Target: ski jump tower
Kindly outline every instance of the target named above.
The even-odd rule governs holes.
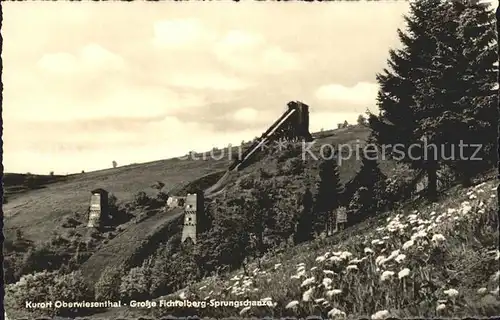
[[[204,208],[204,200],[203,193],[199,192],[194,194],[187,194],[184,204],[184,222],[181,241],[183,244],[189,238],[195,245],[196,241],[196,238],[199,226],[199,217],[203,214]]]
[[[195,194],[189,194],[185,197],[173,197],[177,199],[172,199],[174,206],[184,206],[185,215],[181,243],[189,238],[196,244],[196,237],[199,226],[199,219],[204,209],[204,198],[213,196],[221,192],[228,179],[231,172],[240,170],[249,160],[256,151],[267,142],[282,139],[290,141],[297,141],[302,140],[308,142],[312,141],[313,139],[309,131],[309,106],[299,101],[292,101],[287,104],[287,109],[243,154],[230,165],[226,173],[212,186],[203,192],[199,192]],[[182,198],[186,201],[181,201],[175,200]]]

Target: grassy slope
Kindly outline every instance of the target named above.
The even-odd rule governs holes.
[[[26,237],[36,242],[45,240],[52,232],[65,233],[60,221],[76,212],[84,214],[88,208],[91,190],[98,187],[103,188],[116,195],[120,203],[132,201],[136,192],[143,191],[151,194],[155,192],[150,186],[158,180],[166,184],[165,188],[174,194],[186,192],[192,186],[208,187],[230,163],[226,156],[221,160],[213,160],[206,156],[206,160],[188,160],[170,159],[87,173],[65,176],[63,181],[55,182],[41,189],[28,191],[20,194],[4,206],[5,226],[4,231],[7,238],[12,238],[16,229],[20,228]],[[145,250],[144,243],[162,233],[171,221],[180,216],[182,212],[156,212],[154,215],[137,224],[132,224],[114,238],[103,244],[81,268],[90,280],[97,280],[104,267],[117,267],[126,262],[130,262],[133,256]],[[334,145],[341,143],[350,143],[367,138],[369,130],[360,126],[347,129],[334,130],[335,136],[330,132],[323,132],[313,149],[316,155],[320,145],[326,143]],[[352,177],[359,167],[359,163],[354,158],[342,165],[340,172],[344,182]],[[253,170],[261,165],[257,164],[244,169],[243,173]],[[164,241],[169,240],[166,235]]]
[[[5,230],[6,237],[12,237],[15,230],[20,228],[28,238],[37,241],[43,240],[53,231],[61,231],[60,221],[66,216],[76,212],[84,214],[88,208],[91,190],[97,188],[103,188],[114,194],[120,202],[130,202],[138,191],[144,191],[151,194],[155,191],[149,187],[157,180],[164,182],[166,190],[180,190],[180,186],[187,184],[205,175],[225,170],[230,163],[226,156],[221,160],[213,160],[207,157],[207,160],[188,160],[170,159],[135,165],[68,176],[65,180],[46,185],[44,189],[31,190],[18,195],[3,206]],[[325,143],[343,143],[357,139],[364,140],[368,134],[368,129],[355,127],[350,129],[342,129],[334,136],[318,139],[318,144]],[[342,175],[351,177],[358,167],[356,161],[352,161],[341,169]],[[9,187],[8,181],[4,181],[7,189]]]
[[[25,184],[28,174],[10,173],[5,173],[3,176],[4,197],[8,198],[9,201],[17,197],[17,195],[25,193],[30,191]],[[67,180],[70,176],[52,175],[31,175],[35,180],[34,189],[40,189],[45,188],[49,185],[58,182]]]
[[[133,267],[139,265],[143,261],[139,259],[134,261],[133,257],[136,255],[144,256],[142,250],[149,248],[152,250],[157,247],[157,242],[166,242],[171,234],[179,230],[169,230],[170,223],[181,217],[183,213],[182,209],[177,208],[166,212],[159,211],[140,223],[129,226],[126,231],[120,234],[101,247],[100,250],[95,253],[82,265],[81,270],[84,276],[93,283],[97,281],[106,267],[117,268],[125,263],[127,267]],[[156,240],[154,235],[158,235],[162,238]],[[179,227],[180,223],[174,225]]]
[[[225,278],[210,278],[184,289],[182,293],[192,300],[216,299],[221,300],[258,300],[268,297],[277,304],[273,307],[253,307],[245,312],[242,308],[210,308],[193,313],[202,316],[238,316],[239,311],[245,316],[304,316],[313,314],[326,316],[330,310],[338,309],[350,318],[373,315],[378,311],[387,310],[392,317],[494,316],[500,312],[500,300],[498,294],[498,225],[497,206],[498,193],[494,178],[468,189],[453,187],[437,204],[413,203],[398,212],[390,212],[343,231],[334,236],[291,248],[266,260],[259,271],[254,264],[249,270],[256,269],[245,278],[242,269]],[[139,310],[116,309],[100,315],[109,318],[120,316],[156,315],[169,313],[163,309]],[[382,281],[381,276],[384,271],[394,271],[390,280]],[[400,279],[397,273],[405,268],[409,269],[409,275]],[[333,281],[327,290],[322,283],[327,276]],[[296,307],[287,309],[286,305],[295,300],[299,303]],[[303,301],[309,289],[313,290],[309,301]],[[392,257],[384,262],[377,262],[379,256]],[[436,234],[444,235],[444,242],[432,237]],[[459,295],[451,298],[452,292],[447,289],[456,289]],[[163,299],[179,299],[177,293]],[[356,270],[348,270],[347,265],[357,265]],[[323,270],[332,270],[334,275],[326,274]],[[443,305],[441,310],[436,309],[439,304]],[[311,284],[304,283],[309,277]]]
[[[81,174],[69,177],[67,181],[54,183],[42,189],[27,192],[10,201],[3,208],[5,219],[5,229],[6,237],[11,237],[15,229],[20,228],[27,237],[35,241],[43,240],[54,231],[61,231],[60,221],[66,216],[77,212],[84,214],[88,208],[90,197],[90,191],[95,188],[101,187],[116,195],[120,202],[130,202],[138,191],[144,191],[151,194],[155,191],[150,186],[157,180],[164,182],[166,190],[185,184],[205,174],[215,171],[223,170],[229,162],[223,160],[219,161],[185,160],[170,159],[166,160]]]

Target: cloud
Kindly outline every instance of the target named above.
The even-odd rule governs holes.
[[[168,82],[171,86],[176,86],[197,89],[220,90],[242,90],[247,88],[252,85],[251,83],[235,77],[228,76],[218,73],[192,73],[190,74],[182,73],[170,76]]]
[[[124,67],[125,63],[123,59],[118,55],[113,53],[99,45],[94,43],[84,46],[76,55],[65,52],[52,53],[44,54],[38,62],[38,66],[43,70],[58,74],[68,74],[72,75],[78,72],[85,72],[103,70],[118,70]]]
[[[220,61],[237,70],[249,73],[253,73],[258,72],[262,74],[269,73],[273,74],[296,70],[300,67],[299,59],[291,53],[285,51],[277,45],[268,44],[261,35],[255,34],[238,30],[233,30],[228,32],[213,45],[213,52]]]
[[[156,21],[154,24],[154,33],[153,44],[159,47],[178,48],[194,44],[195,43],[206,39],[209,35],[203,27],[202,23],[198,20],[194,19],[174,19],[170,20],[166,20]]]
[[[334,84],[324,85],[318,88],[315,93],[316,98],[320,100],[343,102],[360,105],[373,104],[375,103],[378,90],[378,86],[374,83],[360,82],[355,85],[350,87],[339,84]]]
[[[259,114],[258,111],[252,108],[242,108],[233,113],[233,117],[236,121],[245,122],[254,122],[257,118]]]
[[[81,99],[76,100],[71,91],[58,94],[28,95],[15,101],[15,105],[8,109],[9,120],[42,121],[66,121],[113,118],[117,116],[138,118],[164,116],[174,113],[180,109],[203,107],[207,103],[202,96],[194,94],[178,92],[167,88],[152,86],[130,86],[117,84],[107,88],[106,93],[102,95],[96,95],[91,99],[85,100]],[[90,88],[86,93],[92,96],[92,92]]]

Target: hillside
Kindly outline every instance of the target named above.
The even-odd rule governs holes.
[[[180,210],[165,211],[163,205],[155,199],[155,189],[150,186],[157,181],[165,182],[165,190],[172,194],[182,194],[211,186],[223,175],[230,161],[226,159],[214,160],[206,153],[205,160],[172,159],[70,176],[64,181],[55,182],[41,189],[20,193],[12,202],[5,205],[7,232],[14,239],[15,222],[22,222],[23,240],[38,245],[47,240],[47,234],[51,235],[50,244],[66,252],[51,258],[55,264],[48,264],[46,269],[55,270],[66,261],[77,258],[72,264],[82,275],[86,282],[93,284],[102,280],[102,275],[108,271],[121,276],[127,275],[133,267],[141,267],[152,256],[158,261],[161,248],[171,245],[180,232],[182,214]],[[312,158],[301,162],[305,166],[304,177],[294,176],[293,172],[286,169],[292,159],[286,149],[279,152],[265,150],[258,153],[253,161],[239,172],[229,175],[220,194],[214,196],[223,200],[239,198],[245,189],[240,187],[265,172],[275,175],[275,182],[286,185],[287,193],[295,192],[302,193],[305,185],[313,185],[318,175],[318,161]],[[325,240],[316,241],[306,246],[302,245],[267,258],[263,263],[268,273],[279,263],[289,261],[289,266],[298,263],[297,257],[302,257],[310,262],[312,252],[319,254],[323,247],[331,247],[332,243],[339,243],[343,246],[360,248],[362,242],[371,237],[381,226],[381,219],[371,219]],[[110,230],[98,233],[85,228],[85,215],[90,195],[89,191],[98,187],[106,189],[117,196],[121,210],[129,215],[126,221]],[[318,156],[323,145],[350,145],[356,151],[356,145],[368,137],[369,131],[364,127],[357,126],[316,135],[316,142],[310,151]],[[227,288],[235,286],[223,278],[209,278],[201,284],[190,289],[200,299],[210,296],[217,299],[232,300],[239,296],[249,294],[242,291],[229,293]],[[281,279],[279,283],[263,286],[254,291],[254,295],[266,288],[281,288],[281,293],[264,292],[281,306],[275,309],[275,315],[289,315],[289,310],[283,309],[285,301],[298,294],[277,270],[272,279]],[[340,179],[345,183],[353,177],[360,167],[360,157],[355,155],[350,157],[346,155],[339,167]],[[382,160],[379,167],[389,177],[398,176],[402,174],[391,161]],[[153,202],[148,204],[137,204],[137,194],[144,190]],[[103,315],[113,318],[118,314],[128,314],[127,309],[106,311]],[[68,218],[80,219],[79,225],[69,227],[64,225]],[[326,311],[308,306],[302,314]],[[216,315],[227,315],[229,311],[220,309]],[[181,259],[180,265],[185,257],[171,257],[167,255],[165,259]],[[206,293],[200,286],[212,286]],[[421,202],[422,213],[429,209]],[[345,309],[351,311],[352,305],[346,304]],[[24,261],[25,257],[21,255],[17,261]],[[369,258],[360,258],[360,262],[366,262]],[[388,246],[383,252],[395,249]],[[451,201],[451,194],[443,203]],[[256,315],[267,314],[257,310]],[[206,311],[208,316],[215,315],[210,311]],[[456,188],[454,192],[460,194],[461,190]],[[331,267],[337,274],[341,271]],[[45,255],[42,250],[36,254]]]
[[[17,230],[21,230],[24,238],[37,247],[49,241],[57,247],[50,255],[63,255],[62,261],[67,260],[78,251],[85,261],[80,269],[89,281],[96,281],[105,268],[117,269],[124,266],[126,270],[139,264],[161,243],[165,243],[172,235],[165,230],[176,230],[180,225],[170,226],[170,221],[177,221],[182,212],[166,212],[157,205],[153,208],[141,207],[134,209],[132,213],[133,219],[105,233],[95,235],[85,228],[85,222],[90,196],[90,189],[103,188],[116,196],[121,207],[130,205],[139,192],[144,191],[149,196],[154,197],[156,191],[150,186],[157,181],[165,182],[164,190],[171,194],[184,194],[199,188],[204,189],[214,184],[225,171],[231,161],[225,157],[220,160],[213,160],[208,153],[195,155],[202,160],[172,159],[68,176],[41,189],[25,191],[4,206],[6,239],[14,239]],[[322,145],[354,144],[367,138],[369,132],[367,128],[355,126],[316,134],[317,139],[312,149],[313,153],[319,155],[319,150]],[[262,152],[255,157],[254,164],[231,176],[227,184],[234,185],[241,177],[271,165]],[[342,164],[340,170],[341,179],[345,182],[354,176],[359,167],[359,160],[355,157],[351,157]],[[312,174],[316,174],[317,164],[314,159],[307,162]],[[390,162],[385,162],[380,165],[384,171],[390,172],[393,166]],[[79,222],[68,229],[67,222],[75,219]],[[150,248],[144,244],[152,242],[155,244]],[[228,153],[227,148],[218,151]]]
[[[3,209],[5,220],[5,233],[7,238],[13,236],[15,230],[20,229],[32,240],[36,242],[45,239],[47,234],[64,231],[59,224],[63,219],[76,213],[83,215],[88,208],[90,197],[90,191],[96,188],[102,188],[115,195],[120,203],[130,202],[138,192],[143,191],[151,195],[154,191],[150,186],[156,181],[162,181],[165,185],[165,190],[170,191],[174,194],[184,186],[203,176],[225,170],[231,162],[227,157],[217,160],[212,159],[208,156],[202,157],[198,154],[200,160],[182,159],[177,158],[158,161],[68,176],[64,180],[45,185],[43,189],[24,191],[4,205]],[[354,143],[357,139],[364,141],[368,135],[368,129],[363,127],[354,127],[347,129],[335,130],[336,134],[317,139],[317,145],[324,144]],[[352,177],[358,167],[355,160],[351,159],[342,169],[341,174],[345,177]],[[5,189],[12,188],[8,180],[4,180]],[[221,152],[227,152],[227,149],[221,149]]]
[[[294,247],[263,260],[260,270],[255,263],[247,270],[253,270],[247,276],[242,269],[224,277],[207,278],[176,293],[155,300],[181,300],[204,301],[208,307],[195,310],[187,308],[113,309],[98,315],[107,319],[122,317],[181,315],[218,316],[271,317],[316,315],[326,317],[346,316],[350,318],[369,317],[373,319],[413,317],[482,317],[498,315],[500,311],[500,302],[498,290],[499,269],[498,232],[498,189],[492,175],[487,180],[468,189],[456,186],[448,190],[438,203],[432,204],[421,201],[411,203],[400,210],[385,213],[346,230],[330,238],[318,240]],[[243,300],[257,300],[270,301],[271,307],[210,307],[209,303],[212,299],[216,301]]]

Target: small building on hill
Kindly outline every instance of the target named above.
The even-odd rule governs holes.
[[[98,228],[102,226],[108,219],[109,210],[108,207],[108,192],[102,188],[98,188],[91,191],[90,207],[87,227],[94,228]]]
[[[170,196],[167,200],[167,204],[166,204],[168,208],[184,207],[184,202],[185,204],[186,197],[174,196]]]

